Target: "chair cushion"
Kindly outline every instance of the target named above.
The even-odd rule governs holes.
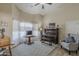
[[[75,42],[75,38],[73,37],[69,37],[65,39],[64,42],[68,43]]]
[[[77,34],[71,34],[71,37],[72,35],[75,39],[76,43],[79,43],[79,35]]]
[[[69,45],[70,43],[61,42],[61,46],[66,49],[69,50]]]

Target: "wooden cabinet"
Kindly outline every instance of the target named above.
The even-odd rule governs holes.
[[[42,42],[47,42],[45,41],[49,42],[49,45],[52,45],[52,43],[58,44],[59,34],[59,28],[47,28],[45,29],[44,30],[44,34],[42,34],[41,39]]]

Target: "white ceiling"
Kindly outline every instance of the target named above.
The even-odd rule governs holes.
[[[15,5],[17,6],[17,7],[24,12],[26,12],[32,14],[39,14],[44,15],[49,14],[53,12],[56,12],[61,10],[62,12],[62,10],[66,11],[69,10],[67,11],[72,10],[70,11],[74,10],[73,11],[79,10],[79,3],[54,3],[51,5],[46,4],[42,3],[44,4],[44,9],[42,9],[42,4],[35,6],[33,6],[37,3],[20,3]]]
[[[60,5],[60,4],[53,3],[52,5],[44,4],[43,2],[44,8],[43,10],[42,8],[42,4],[35,6],[34,7],[35,3],[20,3],[15,5],[21,10],[25,12],[27,12],[31,14],[39,14],[44,15],[50,13],[52,12],[50,11],[53,11],[57,9]]]

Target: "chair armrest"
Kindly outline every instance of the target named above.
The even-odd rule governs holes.
[[[65,44],[69,45],[70,43],[65,42],[61,42],[61,44]]]
[[[61,46],[65,48],[68,47],[69,47],[70,43],[62,42],[61,41]]]

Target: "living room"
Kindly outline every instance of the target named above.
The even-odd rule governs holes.
[[[63,48],[61,48],[62,42],[67,36],[69,33],[73,35],[73,34],[77,36],[78,38],[79,33],[78,28],[79,30],[79,19],[78,21],[79,17],[79,10],[78,12],[79,8],[79,4],[78,3],[72,4],[74,3],[65,3],[67,4],[63,3],[62,4],[60,3],[42,3],[44,4],[40,3],[21,3],[9,4],[5,3],[7,4],[0,4],[0,28],[1,26],[0,30],[2,35],[4,32],[4,36],[8,36],[10,39],[10,43],[12,43],[8,46],[11,46],[11,50],[10,52],[12,56],[55,56],[53,55],[58,56],[56,55],[60,56],[67,55],[67,56],[72,55],[79,55],[78,50],[78,48],[72,52],[70,53],[69,49],[67,49],[68,51],[65,50],[63,45]],[[47,28],[48,30],[49,26],[51,28],[53,27],[54,29],[54,27],[58,29],[56,32],[57,32],[55,36],[56,36],[57,40],[52,42],[53,41],[49,40],[42,42],[41,39],[45,29]],[[30,36],[30,37],[25,34],[32,34],[32,36]],[[5,29],[3,33],[2,34],[2,30],[1,29],[2,29]],[[57,44],[54,43],[57,42]],[[76,50],[77,54],[75,52]],[[49,29],[48,31],[50,31]],[[77,45],[79,45],[78,43]],[[76,49],[76,46],[75,47]],[[74,47],[73,48],[74,50]]]

